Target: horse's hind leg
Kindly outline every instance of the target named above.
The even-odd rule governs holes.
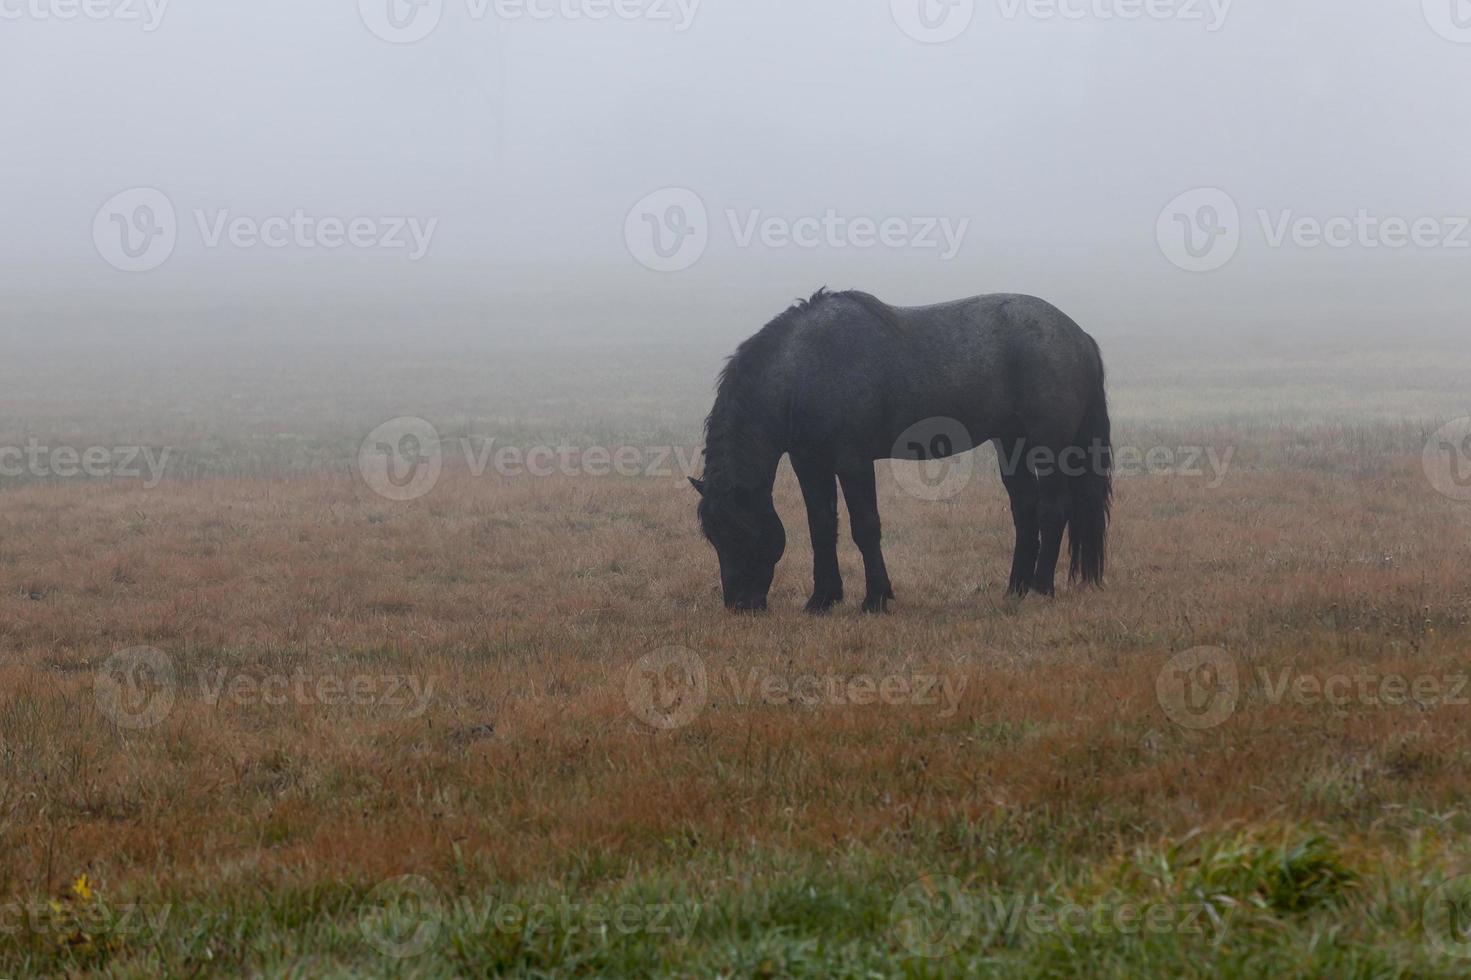
[[[1041,541],[1038,504],[1039,500],[1038,480],[1027,467],[1024,455],[1025,443],[1022,439],[1001,439],[996,443],[1003,482],[1009,496],[1016,537],[1013,561],[1008,589],[1008,595],[1025,596],[1033,586],[1036,576]]]
[[[1035,590],[1042,595],[1051,596],[1055,594],[1055,575],[1064,534],[1069,518],[1068,510],[1069,498],[1067,478],[1062,472],[1052,472],[1039,477],[1037,483],[1039,492],[1038,511],[1041,544],[1036,567]]]
[[[886,612],[888,604],[894,597],[881,549],[881,526],[878,509],[875,472],[872,461],[865,461],[853,468],[839,473],[839,477],[850,516],[852,535],[865,561],[866,594],[862,607],[864,612],[875,613]]]
[[[843,589],[837,556],[838,521],[836,476],[830,467],[793,456],[793,467],[800,483],[807,511],[814,558],[814,591],[806,607],[807,613],[824,613],[843,600]]]

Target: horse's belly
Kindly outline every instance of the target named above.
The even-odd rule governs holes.
[[[910,422],[911,416],[903,419],[903,428],[899,428],[897,423],[889,427],[890,432],[876,441],[873,447],[875,459],[889,458],[916,461],[947,459],[970,451],[989,442],[996,434],[995,424],[989,417],[957,413],[922,416]]]

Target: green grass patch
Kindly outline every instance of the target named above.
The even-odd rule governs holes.
[[[1342,842],[1314,828],[1207,833],[1099,856],[1054,854],[1040,848],[997,849],[978,839],[966,848],[934,847],[951,835],[931,834],[924,845],[813,856],[760,850],[632,871],[617,880],[570,871],[563,879],[515,886],[472,881],[465,867],[445,878],[407,876],[380,882],[298,885],[276,881],[233,886],[225,892],[141,895],[124,904],[100,893],[8,906],[0,941],[0,975],[182,976],[209,973],[297,976],[901,976],[1141,977],[1298,976],[1394,977],[1471,975],[1471,959],[1459,958],[1459,918],[1433,915],[1447,894],[1445,868],[1459,866],[1458,841],[1424,830],[1389,846]]]

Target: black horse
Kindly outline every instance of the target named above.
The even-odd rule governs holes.
[[[1008,593],[1052,595],[1064,529],[1070,529],[1071,580],[1101,584],[1112,491],[1112,458],[1102,359],[1096,342],[1060,310],[1041,300],[1021,295],[991,295],[920,308],[894,308],[863,292],[821,292],[789,309],[740,346],[720,375],[716,401],[707,421],[704,479],[691,481],[701,495],[698,514],[704,534],[717,550],[725,606],[734,611],[762,610],[786,541],[771,495],[780,457],[789,454],[805,500],[814,553],[814,590],[806,610],[823,613],[844,598],[837,557],[837,482],[841,482],[856,542],[866,565],[866,612],[884,612],[894,596],[882,553],[874,467],[875,460],[943,458],[995,440],[1017,535]],[[914,438],[913,432],[960,432],[960,437]]]

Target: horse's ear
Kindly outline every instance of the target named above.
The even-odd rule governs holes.
[[[689,482],[700,495],[704,497],[705,491],[705,482],[702,480],[690,477]]]

